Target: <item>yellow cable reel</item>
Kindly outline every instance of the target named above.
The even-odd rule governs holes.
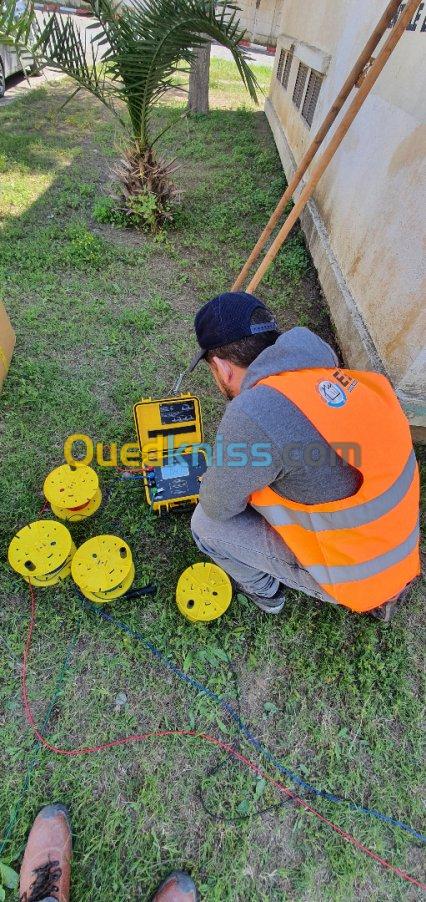
[[[8,552],[8,559],[11,567],[29,583],[37,587],[53,586],[68,576],[71,571],[71,562],[76,549],[69,531],[62,523],[46,519],[33,522],[24,527],[15,535],[10,544]]]
[[[227,574],[218,566],[209,562],[193,564],[183,572],[178,580],[176,592],[176,602],[180,612],[191,622],[202,621],[206,622],[214,620],[221,616],[229,607],[232,597],[232,584]]]
[[[111,535],[100,535],[90,539],[80,546],[73,558],[71,571],[73,579],[85,597],[98,604],[108,603],[118,598],[127,592],[131,586],[135,575],[135,570],[130,547],[121,538]]]
[[[98,474],[90,467],[83,465],[75,465],[64,464],[54,469],[46,478],[44,484],[44,494],[51,507],[53,513],[60,519],[75,522],[85,519],[97,511],[102,501],[102,496],[99,486]]]

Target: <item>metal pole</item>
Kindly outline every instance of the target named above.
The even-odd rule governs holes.
[[[419,0],[408,0],[407,4],[382,49],[365,76],[357,93],[314,169],[310,178],[293,208],[249,284],[247,289],[250,293],[255,290],[268,268],[271,264],[313,192],[323,174],[341,143],[349,128],[375,83],[419,5]]]
[[[383,14],[372,33],[345,82],[342,88],[298,166],[287,188],[232,287],[232,291],[236,291],[241,288],[250,270],[277,224],[309,166],[352,90],[364,70],[393,17],[397,12],[401,0],[390,0]]]

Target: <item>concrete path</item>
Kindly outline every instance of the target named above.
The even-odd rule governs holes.
[[[6,106],[18,97],[22,96],[32,89],[45,86],[48,82],[58,80],[64,76],[52,69],[47,69],[39,76],[26,78],[22,73],[16,74],[7,79],[5,96],[0,99],[0,109]]]
[[[272,69],[275,57],[269,53],[259,45],[258,45],[247,48],[248,57],[251,62],[256,65],[268,66]],[[229,50],[218,45],[213,44],[211,53],[213,57],[223,58],[225,59],[232,60],[232,55]]]

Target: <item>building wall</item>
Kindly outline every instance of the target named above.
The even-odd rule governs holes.
[[[239,0],[238,5],[240,11],[238,14],[242,27],[246,30],[246,35],[247,39],[254,43],[258,43],[267,46],[275,46],[280,28],[283,0]]]
[[[315,251],[314,257],[348,364],[382,368],[392,379],[413,423],[426,423],[426,317],[425,222],[426,94],[425,90],[426,2],[422,4],[394,52],[318,186],[303,222]],[[384,0],[284,0],[274,71],[266,110],[286,169],[289,173],[300,160],[384,8]],[[324,76],[312,125],[310,129],[291,99],[300,60]],[[296,45],[287,91],[276,78],[280,50]]]

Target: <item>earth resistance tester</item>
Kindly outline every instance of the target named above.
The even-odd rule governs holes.
[[[206,453],[199,445],[203,442],[203,433],[200,403],[197,397],[188,394],[182,394],[159,399],[144,399],[134,405],[134,416],[137,435],[141,453],[146,499],[151,508],[160,514],[175,509],[187,508],[195,505],[199,500],[200,482],[207,466]]]

